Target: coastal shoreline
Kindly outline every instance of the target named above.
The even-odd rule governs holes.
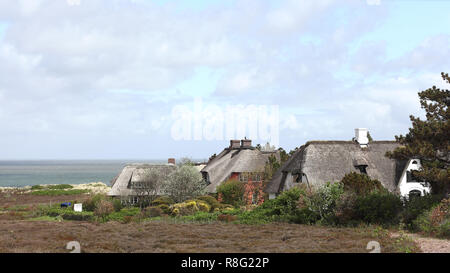
[[[64,184],[72,186],[71,190],[88,190],[93,193],[95,194],[100,193],[107,194],[111,189],[112,188],[105,183],[103,182],[89,182],[91,183],[73,184]],[[0,192],[15,192],[19,191],[24,193],[28,193],[32,191],[32,186],[26,185],[28,186],[18,187],[0,187]],[[41,184],[39,186],[46,187],[60,185],[62,184]]]

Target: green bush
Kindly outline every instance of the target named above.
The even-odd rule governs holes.
[[[413,225],[417,228],[418,231],[427,235],[435,236],[439,237],[450,238],[450,199],[443,199],[440,203],[429,210],[420,215],[417,219],[413,221]]]
[[[87,211],[95,211],[96,208],[98,203],[103,200],[107,200],[107,196],[103,194],[97,194],[88,198],[83,204],[83,209]]]
[[[171,205],[175,203],[173,199],[167,196],[160,196],[151,203],[153,205],[151,206],[165,205]]]
[[[107,216],[112,213],[114,212],[114,207],[111,201],[102,200],[98,202],[94,211],[94,215],[101,218],[105,221],[107,220]]]
[[[366,195],[374,191],[379,191],[384,189],[380,181],[376,180],[372,180],[368,175],[364,174],[360,174],[355,172],[350,173],[345,175],[341,182],[343,184],[344,190],[356,193],[358,195]]]
[[[211,206],[211,210],[210,211],[212,212],[216,210],[216,208],[221,208],[221,204],[217,199],[212,196],[208,195],[204,195],[196,198],[196,199],[201,200],[207,203]]]
[[[118,198],[114,198],[112,201],[114,209],[115,212],[119,212],[123,207],[124,209],[124,207],[121,200]]]
[[[32,191],[31,194],[34,195],[57,196],[55,195],[77,195],[87,193],[89,193],[89,190],[80,189],[66,190],[54,190],[44,189],[42,190]]]
[[[304,204],[303,208],[308,208],[312,213],[306,213],[306,211],[301,214],[307,216],[307,221],[312,221],[310,220],[317,219],[321,222],[330,224],[336,222],[335,211],[337,204],[344,192],[344,188],[342,183],[332,183],[328,182],[328,183],[314,192],[304,196],[303,204]]]
[[[141,212],[141,210],[139,208],[135,207],[130,207],[128,208],[124,208],[122,209],[118,212],[114,212],[108,215],[108,220],[112,221],[116,221],[124,223],[125,222],[130,222],[126,219],[132,219],[132,217],[133,217],[140,214]]]
[[[404,208],[402,214],[402,220],[408,229],[412,231],[416,231],[420,228],[413,224],[415,220],[422,214],[438,204],[443,199],[442,195],[427,195],[418,197],[416,196],[412,196],[408,199],[404,199]]]
[[[403,204],[399,196],[395,194],[385,191],[379,192],[373,192],[366,195],[358,196],[355,203],[355,214],[356,220],[362,221],[369,224],[391,225],[399,223],[399,215],[402,209]]]
[[[223,183],[216,188],[217,193],[222,197],[222,202],[228,204],[230,204],[236,207],[243,205],[244,186],[243,183],[237,180],[232,179]]]
[[[164,215],[165,214],[169,214],[171,213],[170,208],[167,204],[163,204],[156,206],[161,209]]]
[[[263,204],[251,211],[244,212],[238,216],[240,223],[249,224],[257,224],[266,223],[274,221],[281,221],[294,222],[301,221],[297,218],[299,217],[298,206],[299,199],[302,194],[302,190],[297,188],[293,188],[280,194],[277,198],[265,201]]]
[[[151,207],[147,207],[145,210],[145,216],[150,217],[158,217],[163,215],[164,214],[163,210],[159,207],[155,206]]]

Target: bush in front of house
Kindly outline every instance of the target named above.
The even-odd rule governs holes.
[[[375,179],[371,179],[368,175],[352,172],[345,175],[341,181],[343,185],[345,191],[353,192],[358,195],[366,195],[374,191],[379,191],[384,189],[380,181]]]
[[[420,215],[417,219],[413,221],[414,226],[418,229],[416,230],[427,235],[441,237],[446,238],[450,238],[450,198],[446,199],[443,199],[440,203],[429,210]]]
[[[98,202],[94,211],[94,215],[101,218],[104,221],[106,221],[108,216],[109,215],[114,212],[114,207],[112,202],[106,200],[102,200]]]
[[[165,205],[171,205],[175,203],[175,201],[171,198],[167,196],[161,196],[152,201],[152,206]]]
[[[344,188],[343,184],[338,182],[332,183],[328,182],[323,186],[316,190],[311,192],[304,191],[300,203],[299,207],[303,209],[301,216],[302,215],[307,216],[306,222],[310,222],[315,219],[320,222],[326,224],[331,224],[336,222],[335,211],[337,204],[344,192]],[[308,209],[311,212],[307,212]]]
[[[405,224],[406,228],[412,231],[418,231],[419,227],[414,224],[414,221],[421,215],[427,211],[431,210],[431,208],[439,204],[443,197],[442,195],[427,195],[423,196],[412,196],[408,198],[403,200],[404,202],[404,208],[402,214],[402,222]]]
[[[243,183],[239,181],[234,179],[229,179],[231,180],[226,181],[217,187],[216,190],[218,194],[221,198],[221,202],[232,205],[236,207],[242,206],[244,203],[243,196],[244,198],[244,193],[245,189]]]
[[[84,203],[83,201],[83,210],[90,211],[94,212],[99,202],[107,199],[107,196],[103,194],[95,194],[87,199]]]
[[[205,202],[211,207],[210,212],[218,211],[221,207],[221,203],[215,198],[212,196],[208,195],[204,195],[196,198],[196,199],[201,200]]]
[[[176,216],[182,216],[191,215],[196,213],[200,211],[203,212],[209,212],[211,208],[207,203],[201,200],[188,200],[182,203],[177,203],[170,206],[169,208],[171,212],[171,215]]]
[[[146,217],[159,217],[163,215],[164,213],[164,212],[160,207],[156,206],[151,206],[153,207],[147,207],[144,212],[144,213]]]
[[[289,190],[282,192],[277,198],[268,200],[258,207],[250,211],[246,211],[238,215],[239,222],[246,224],[257,224],[268,223],[274,221],[280,221],[295,222],[300,215],[298,209],[298,204],[300,197],[303,193],[301,189],[297,188],[293,188]]]
[[[397,195],[384,190],[382,191],[375,191],[370,193],[366,195],[357,196],[354,209],[355,216],[355,220],[370,224],[390,225],[394,225],[399,223],[400,219],[400,214],[402,210],[403,206],[401,198]]]
[[[115,221],[123,223],[127,223],[131,221],[133,218],[134,217],[138,216],[141,212],[140,208],[136,207],[126,207],[117,212],[112,212],[112,213],[108,215],[107,220],[110,221]]]

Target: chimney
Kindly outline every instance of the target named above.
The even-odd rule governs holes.
[[[369,140],[367,136],[368,130],[365,128],[356,128],[355,131],[355,140],[360,144],[361,148],[364,148],[368,146]]]
[[[175,163],[175,158],[169,158],[168,160],[168,164],[175,165],[176,161]]]
[[[252,141],[248,139],[243,139],[245,140],[241,140],[241,148],[250,148],[252,147],[251,143]]]
[[[240,141],[238,140],[230,140],[230,147],[228,148],[232,149],[236,149],[240,148]]]

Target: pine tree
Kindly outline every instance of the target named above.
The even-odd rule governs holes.
[[[422,120],[412,115],[409,117],[412,123],[412,127],[406,135],[395,136],[396,140],[402,145],[392,152],[387,153],[388,157],[403,160],[413,158],[420,158],[422,165],[422,170],[412,173],[419,179],[430,182],[434,193],[450,193],[450,172],[448,168],[450,164],[450,156],[449,152],[450,146],[450,124],[449,120],[450,114],[449,106],[450,102],[450,91],[446,89],[442,90],[433,85],[433,87],[418,93],[420,100],[421,107],[426,111],[426,120]],[[448,74],[441,73],[443,80],[450,84],[450,78]]]

